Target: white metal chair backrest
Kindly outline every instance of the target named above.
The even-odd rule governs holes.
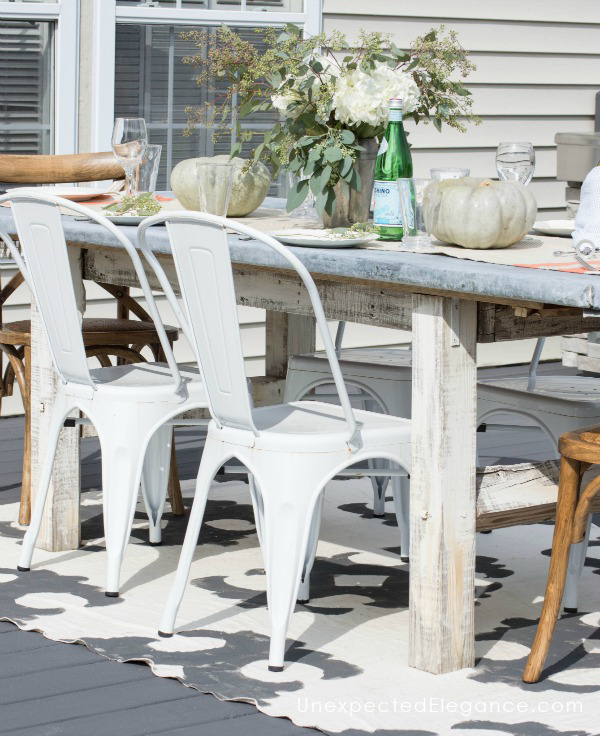
[[[108,230],[127,251],[132,260],[163,350],[173,376],[176,392],[182,391],[183,382],[137,250],[118,228],[104,216],[84,206],[51,195],[9,194],[0,197],[0,203],[10,201],[23,256],[8,235],[0,232],[34,296],[46,333],[55,366],[64,381],[95,388],[88,367],[61,215],[60,207],[84,215]]]
[[[212,415],[219,425],[244,429],[259,434],[252,420],[251,403],[247,388],[227,230],[248,236],[272,248],[294,268],[307,288],[348,426],[348,444],[353,451],[360,447],[360,436],[316,286],[307,269],[292,252],[273,238],[238,222],[206,213],[175,212],[146,219],[138,228],[140,247],[147,256],[149,250],[145,238],[145,230],[155,224],[166,223],[182,295],[187,312],[193,347],[201,367]]]

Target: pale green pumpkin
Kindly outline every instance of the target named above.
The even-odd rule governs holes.
[[[227,215],[231,217],[242,217],[251,213],[261,205],[268,193],[271,182],[271,176],[266,166],[260,162],[253,164],[248,171],[244,171],[246,161],[236,156],[230,161],[234,166],[233,182]],[[231,159],[226,155],[218,155],[213,157],[193,158],[179,162],[172,171],[170,180],[172,190],[179,201],[187,210],[199,210],[200,206],[199,197],[199,185],[196,170],[196,163],[227,163]]]
[[[424,217],[427,229],[434,237],[444,242],[474,249],[505,248],[521,240],[533,225],[537,211],[537,203],[531,191],[517,181],[494,181],[467,177],[433,182],[425,190]]]

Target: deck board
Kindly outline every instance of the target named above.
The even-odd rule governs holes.
[[[304,736],[319,732],[296,727],[289,720],[267,717],[248,704],[225,702],[184,687],[179,681],[155,677],[145,665],[109,661],[82,646],[53,642],[34,632],[23,632],[10,623],[0,621],[0,734],[7,733],[16,736],[103,736],[107,733],[117,733],[121,736],[196,736],[200,733],[204,736],[287,736],[293,734]],[[481,463],[492,464],[508,461],[549,458],[552,448],[541,432],[506,433],[489,431],[478,436]],[[0,502],[17,501],[20,492],[23,422],[21,417],[0,419]],[[194,478],[198,468],[200,437],[198,430],[186,428],[176,431],[178,466],[182,479]],[[82,441],[82,488],[86,490],[100,487],[100,453],[97,438]],[[522,366],[482,370],[485,377],[524,374]],[[540,366],[540,372],[571,372],[556,364]]]

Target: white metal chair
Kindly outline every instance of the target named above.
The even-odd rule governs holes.
[[[160,525],[167,489],[172,428],[167,422],[176,415],[190,408],[206,406],[205,391],[198,370],[178,368],[138,253],[128,239],[107,219],[87,208],[53,196],[11,195],[0,196],[0,203],[10,199],[23,257],[7,235],[3,235],[33,294],[40,313],[54,363],[60,377],[38,490],[30,526],[24,538],[18,569],[28,572],[41,523],[59,435],[67,417],[75,410],[83,412],[96,427],[101,445],[105,540],[108,560],[106,596],[118,597],[120,567],[131,529],[140,482],[150,522],[150,542],[160,542]],[[157,331],[167,363],[136,363],[90,370],[87,363],[59,206],[85,215],[106,228],[130,255]]]
[[[481,429],[492,428],[488,421],[496,414],[513,414],[528,418],[543,430],[553,444],[557,458],[558,439],[563,433],[600,422],[600,383],[598,379],[579,376],[537,376],[537,370],[544,343],[544,337],[537,341],[527,377],[514,377],[502,379],[483,379],[478,382],[478,425]],[[412,355],[411,350],[371,348],[342,349],[344,325],[341,321],[336,338],[336,348],[344,380],[360,389],[357,401],[371,402],[383,412],[402,417],[411,417]],[[285,394],[285,401],[307,399],[307,395],[316,388],[333,383],[326,356],[322,351],[310,354],[293,356],[289,361]],[[584,542],[572,548],[563,604],[567,612],[577,612],[578,581],[585,559],[591,522],[589,522]],[[407,479],[393,479],[395,508],[401,535],[401,554],[403,558],[409,558],[409,511]],[[374,496],[374,510],[382,513],[385,500],[385,486],[382,479],[376,479],[378,483]],[[336,396],[319,393],[311,397],[317,400],[335,400]]]
[[[372,349],[366,348],[342,349],[342,342],[346,323],[340,321],[336,335],[335,346],[345,383],[358,391],[350,397],[360,408],[384,413],[393,416],[411,418],[412,365],[412,351],[408,349]],[[331,374],[326,356],[322,351],[314,353],[292,356],[289,361],[284,396],[284,401],[288,402],[307,399],[309,394],[315,389],[331,384]],[[395,513],[400,533],[400,552],[402,560],[407,561],[409,557],[409,507],[410,483],[408,477],[388,477],[381,475],[371,477],[373,489],[373,515],[379,517],[385,516],[385,497],[388,483],[391,479]],[[327,394],[320,392],[312,396],[313,400],[338,402],[337,393]],[[372,460],[369,465],[381,467],[381,460]]]
[[[227,460],[235,458],[246,466],[254,482],[254,499],[265,563],[271,635],[269,669],[280,672],[283,667],[286,635],[303,573],[310,570],[318,533],[320,498],[327,482],[340,470],[372,457],[383,458],[408,470],[410,461],[410,424],[407,420],[364,411],[353,412],[316,288],[308,271],[294,254],[271,237],[239,223],[211,215],[195,213],[175,213],[146,219],[139,228],[139,240],[143,243],[145,229],[156,223],[166,222],[195,352],[204,376],[211,417],[198,477],[194,501],[174,584],[168,598],[159,633],[171,637],[198,539],[208,493],[215,473]],[[308,291],[342,406],[310,402],[297,402],[253,409],[247,388],[226,228],[249,236],[277,252],[281,259],[296,270]]]

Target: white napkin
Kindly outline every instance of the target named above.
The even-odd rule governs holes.
[[[580,203],[575,220],[575,229],[572,236],[575,246],[584,239],[588,239],[592,241],[596,248],[600,248],[600,166],[595,166],[587,175],[582,185],[581,192]]]

